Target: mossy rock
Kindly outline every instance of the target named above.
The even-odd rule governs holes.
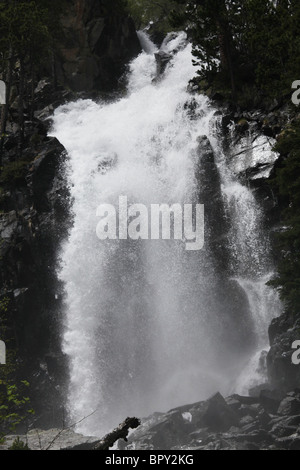
[[[236,125],[237,130],[243,132],[248,130],[249,129],[249,125],[248,121],[244,118],[240,120],[239,120],[237,124]]]
[[[28,163],[28,161],[20,160],[18,161],[12,162],[8,164],[3,167],[0,176],[0,183],[4,185],[10,185],[14,183],[16,184],[25,182],[25,177],[27,173]]]

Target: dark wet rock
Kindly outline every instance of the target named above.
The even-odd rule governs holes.
[[[263,409],[258,413],[257,418],[259,423],[262,429],[268,429],[270,423],[272,418],[270,417],[272,416]]]
[[[241,405],[241,406],[239,409],[239,414],[245,418],[247,418],[251,417],[252,419],[258,416],[258,406],[256,405],[251,405],[253,406],[247,405]],[[247,424],[249,423],[245,423],[243,424]]]
[[[299,434],[298,432],[288,437],[284,437],[276,439],[275,443],[277,448],[279,448],[287,450],[300,450],[300,439]]]
[[[109,0],[81,0],[77,2],[73,0],[68,0],[69,6],[65,9],[66,13],[62,19],[63,29],[63,38],[59,47],[60,53],[56,60],[57,78],[64,87],[69,87],[74,91],[111,90],[118,86],[118,82],[125,69],[126,64],[142,50],[138,39],[133,21],[120,5],[116,6]]]
[[[294,341],[299,340],[299,333],[300,321],[299,319],[295,321],[288,315],[284,315],[273,321],[270,327],[269,332],[271,347],[267,359],[269,379],[274,388],[279,388],[285,391],[289,391],[300,385],[300,367],[292,363],[292,356],[295,351],[292,348]]]
[[[253,134],[249,133],[249,136],[241,137],[233,143],[230,150],[230,156],[228,162],[229,165],[235,174],[240,177],[245,177],[251,180],[267,179],[271,174],[275,164],[279,158],[279,154],[273,151],[273,148],[276,142],[274,139],[254,133]]]
[[[285,128],[289,122],[299,118],[296,112],[291,114],[288,104],[283,105],[277,104],[273,108],[261,110],[244,111],[236,107],[224,107],[223,116],[220,120],[220,130],[224,138],[224,148],[228,164],[236,174],[237,179],[250,187],[263,208],[265,228],[270,234],[275,266],[282,254],[279,250],[277,236],[283,229],[281,216],[286,208],[285,203],[277,193],[276,188],[270,183],[275,176],[277,169],[282,167],[284,157],[274,151],[274,145],[285,132]],[[280,389],[286,392],[300,385],[300,367],[292,363],[292,356],[295,351],[292,348],[293,343],[299,339],[300,321],[287,311],[278,318],[274,319],[269,329],[269,335],[271,348],[267,355],[267,382],[261,389]],[[260,390],[251,390],[251,395],[259,395]]]
[[[300,440],[299,433],[298,433],[293,436],[295,436],[293,440],[290,442],[289,446],[289,450],[298,450],[299,452],[300,448]]]
[[[224,398],[218,393],[206,402],[204,408],[200,411],[200,415],[194,424],[198,425],[202,423],[209,428],[215,431],[225,431],[231,427],[237,425],[239,421],[238,415],[228,406]]]
[[[117,443],[117,449],[134,451],[139,450],[279,450],[300,450],[300,414],[288,416],[292,412],[297,410],[293,401],[298,401],[299,390],[294,390],[284,397],[277,413],[269,414],[261,403],[254,403],[253,397],[235,395],[225,399],[218,393],[206,401],[180,407],[165,413],[156,413],[141,420],[141,425],[130,434],[127,442],[121,439]],[[99,438],[81,436],[70,430],[52,429],[48,431],[31,430],[28,435],[28,441],[29,447],[35,450],[50,448],[49,450],[92,450],[99,441]],[[12,443],[17,436],[8,436],[7,442],[2,446],[1,450],[6,450]],[[20,436],[21,440],[26,441],[26,436]],[[275,396],[276,391],[272,391]]]
[[[0,215],[0,235],[2,240],[10,239],[16,230],[18,225],[17,215],[16,211],[10,211],[9,213]]]
[[[155,55],[157,67],[156,78],[152,81],[156,82],[160,80],[170,62],[176,53],[186,46],[187,42],[185,33],[178,37],[178,33],[169,33],[162,43],[159,51]],[[174,40],[178,40],[179,37],[181,37],[181,41],[178,41],[177,47],[171,46],[169,43]]]
[[[237,394],[231,395],[233,396],[231,397],[235,399],[242,405],[250,406],[254,405],[256,405],[260,402],[259,401],[256,397],[245,396],[241,396]]]
[[[236,395],[226,398],[225,400],[228,406],[235,411],[239,410],[241,406],[241,402],[237,399],[237,395]]]
[[[285,415],[283,416],[292,415],[296,415],[300,414],[300,401],[299,399],[295,397],[287,396],[287,397],[283,399],[279,406],[277,413],[280,415]]]
[[[169,63],[173,56],[174,55],[161,51],[155,54],[155,55],[157,66],[157,78],[159,78],[165,71]]]
[[[296,407],[291,410],[291,403],[298,400],[298,392],[296,389],[293,396],[285,396],[280,409],[280,413],[288,413],[280,415],[277,411],[273,414],[268,411],[270,404],[267,400],[261,403],[262,398],[249,397],[234,395],[225,399],[218,393],[207,401],[181,407],[164,414],[156,414],[142,420],[142,425],[130,435],[128,444],[119,444],[120,448],[131,450],[145,449],[202,450],[263,450],[298,449],[300,437],[300,415],[289,416],[288,412],[297,411]],[[273,390],[269,395],[269,399],[273,398],[276,404],[281,392]],[[276,407],[272,401],[272,408]]]
[[[57,277],[57,247],[66,236],[70,225],[69,214],[69,193],[65,183],[64,168],[66,161],[66,151],[56,139],[47,137],[47,126],[36,118],[26,121],[24,147],[21,160],[16,160],[18,141],[14,133],[8,132],[5,142],[4,169],[2,176],[2,190],[0,200],[0,280],[1,284],[0,299],[8,299],[8,309],[5,321],[7,339],[14,338],[9,347],[17,351],[18,360],[22,361],[22,379],[26,378],[30,384],[30,396],[36,415],[37,425],[60,426],[63,419],[63,400],[64,378],[66,374],[66,362],[61,350],[60,340],[61,320],[58,313],[61,309],[62,297],[62,287]],[[58,91],[54,93],[48,81],[41,81],[35,92],[36,106],[48,106],[54,97],[58,103],[64,102],[66,94]]]
[[[185,48],[188,43],[188,41],[186,33],[180,33],[179,36],[177,32],[171,32],[167,34],[167,35],[164,39],[161,45],[160,50],[165,52],[169,52],[171,49],[173,54],[175,54],[181,50]],[[177,43],[175,48],[174,46],[174,41],[171,46],[171,44],[170,43],[175,40]]]
[[[278,438],[285,437],[293,435],[297,432],[298,426],[293,426],[289,425],[284,421],[285,422],[280,421],[280,422],[275,424],[271,429],[271,433]]]
[[[256,386],[250,389],[249,390],[249,395],[252,397],[259,397],[261,392],[261,391],[266,390],[272,389],[269,383],[265,383]]]
[[[195,171],[198,187],[198,201],[207,208],[205,216],[205,224],[207,233],[206,240],[211,245],[211,249],[216,255],[216,259],[223,265],[221,269],[226,271],[229,257],[229,253],[227,253],[226,238],[229,228],[229,221],[226,215],[222,196],[220,175],[216,164],[214,152],[208,137],[204,135],[198,137],[198,146],[194,157],[195,163]]]
[[[273,319],[269,328],[269,335],[270,345],[273,346],[278,338],[282,333],[284,330],[288,330],[289,329],[293,326],[293,322],[292,319],[285,315],[284,315],[277,318]]]
[[[260,393],[259,400],[261,404],[267,412],[274,413],[278,410],[278,407],[284,395],[285,394],[277,390],[270,390],[266,389],[268,390],[262,390]]]
[[[246,132],[249,128],[249,123],[246,118],[242,118],[236,125],[236,131],[242,133]]]
[[[222,304],[223,314],[219,324],[222,331],[222,341],[226,338],[226,342],[229,346],[228,351],[232,350],[232,354],[236,354],[238,350],[243,354],[251,353],[255,344],[255,335],[253,329],[253,324],[249,310],[249,303],[245,291],[235,279],[228,279],[228,273],[230,269],[230,244],[228,236],[230,228],[230,221],[224,203],[221,179],[217,164],[215,153],[207,136],[203,135],[198,137],[197,144],[193,157],[197,187],[197,201],[205,206],[205,244],[207,250],[214,255],[214,262],[215,272],[219,276],[217,289],[212,295]],[[232,329],[232,323],[236,325]]]
[[[252,416],[248,415],[246,416],[244,416],[240,421],[240,423],[241,427],[251,424],[255,422],[255,420]]]

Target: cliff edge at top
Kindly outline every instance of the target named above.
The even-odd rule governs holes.
[[[108,0],[68,0],[69,7],[65,9],[65,13],[62,18],[63,32],[60,51],[56,60],[56,71],[58,82],[76,92],[96,90],[110,91],[116,87],[121,76],[125,70],[126,65],[141,49],[133,21],[124,8],[121,2],[112,2]]]

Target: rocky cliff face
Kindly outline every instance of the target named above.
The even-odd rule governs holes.
[[[292,354],[296,351],[292,349],[292,344],[300,339],[300,319],[289,315],[287,311],[283,315],[278,318],[274,319],[269,329],[270,344],[271,346],[267,359],[269,375],[269,379],[272,385],[282,390],[288,391],[295,387],[299,387],[300,381],[300,366],[292,363]]]
[[[29,160],[23,162],[22,172],[11,174],[11,185],[4,184],[1,199],[0,232],[1,241],[0,254],[1,299],[7,306],[5,317],[1,311],[2,327],[4,320],[5,330],[5,338],[9,351],[16,351],[16,357],[13,362],[19,363],[20,378],[28,380],[31,385],[33,405],[38,414],[41,410],[46,411],[45,422],[56,408],[60,394],[57,385],[62,385],[59,376],[63,368],[63,358],[60,350],[59,337],[60,325],[61,288],[56,276],[57,249],[62,239],[66,235],[68,211],[68,193],[65,187],[61,168],[65,158],[65,151],[56,139],[46,137],[45,132],[36,124],[40,128],[35,135],[40,139],[39,145],[27,147],[22,157]]]
[[[294,391],[285,395],[278,392],[265,391],[261,391],[259,395],[248,397],[233,395],[224,399],[219,393],[204,402],[188,405],[174,409],[166,413],[156,413],[143,420],[141,426],[130,435],[126,445],[122,440],[118,442],[119,449],[134,450],[211,450],[299,450],[300,446],[299,432],[300,408],[299,391]]]
[[[0,272],[2,284],[1,299],[9,299],[8,314],[10,335],[14,337],[14,345],[23,361],[22,370],[32,385],[35,408],[42,418],[39,425],[61,426],[64,389],[64,380],[66,376],[65,360],[60,347],[60,337],[63,303],[63,290],[57,278],[59,246],[67,234],[71,222],[69,194],[65,187],[64,169],[67,159],[64,149],[56,140],[47,137],[47,127],[41,120],[60,104],[76,97],[63,90],[55,92],[47,81],[42,81],[36,89],[35,98],[37,108],[35,120],[27,125],[26,144],[20,171],[5,175],[7,179],[1,195],[0,233],[2,241],[1,247]],[[228,140],[232,145],[230,163],[241,179],[248,181],[259,194],[265,205],[268,227],[275,230],[279,225],[278,202],[271,191],[268,181],[280,159],[272,150],[273,138],[266,136],[259,125],[265,118],[263,112],[260,116],[250,114],[241,122],[241,116],[230,115],[223,118],[223,125],[236,122]],[[274,320],[270,330],[271,348],[268,358],[270,382],[266,387],[290,390],[296,387],[299,377],[296,372],[297,367],[290,364],[291,346],[295,338],[295,327],[283,318]],[[220,182],[217,177],[210,146],[205,136],[198,143],[207,150],[205,156],[207,161],[206,172],[202,180],[207,182],[207,190],[210,198],[220,198],[219,190]],[[13,160],[16,150],[16,140],[12,132],[6,143],[6,160]],[[211,225],[225,214],[211,213]],[[237,319],[244,307],[237,304]],[[283,125],[284,116],[279,115],[277,122]],[[248,126],[252,127],[251,134]]]
[[[234,395],[225,398],[218,393],[207,400],[173,409],[166,413],[155,413],[141,420],[141,424],[135,431],[131,432],[127,441],[119,439],[113,449],[125,450],[133,455],[136,450],[180,450],[186,455],[185,451],[216,450],[300,450],[300,394],[298,389],[287,394],[276,391],[263,390],[253,397]],[[82,436],[68,429],[34,430],[30,431],[26,436],[9,436],[4,445],[0,445],[0,450],[8,450],[17,437],[26,442],[31,450],[93,450],[102,438]]]
[[[101,90],[110,91],[115,89],[127,63],[140,51],[140,44],[135,29],[134,23],[119,3],[108,0],[69,0],[69,5],[62,19],[63,29],[63,37],[60,47],[60,53],[56,63],[58,80],[65,86],[70,88],[74,91],[82,91]]]
[[[12,338],[13,345],[23,362],[22,369],[35,391],[33,398],[35,409],[44,417],[40,424],[50,426],[60,426],[62,421],[60,406],[63,402],[65,369],[63,356],[60,349],[60,330],[62,318],[63,290],[57,278],[58,248],[69,228],[69,195],[65,187],[64,168],[67,158],[63,147],[54,139],[47,138],[47,128],[41,120],[49,115],[56,106],[75,96],[62,89],[56,93],[47,82],[41,82],[35,94],[36,108],[36,118],[26,124],[25,147],[22,162],[17,161],[17,142],[13,120],[9,123],[5,151],[6,171],[2,173],[0,200],[0,275],[1,283],[0,300],[8,302],[8,310],[6,314],[7,339]],[[57,59],[57,77],[64,87],[75,91],[110,90],[115,88],[127,62],[141,49],[131,20],[122,9],[115,10],[110,1],[98,0],[70,0],[67,12],[63,19],[64,33],[60,55]],[[275,137],[285,124],[287,116],[285,111],[276,110],[265,113],[228,114],[223,120],[224,130],[232,121],[236,127],[227,142],[233,142],[231,165],[237,175],[252,186],[264,202],[267,216],[266,225],[275,232],[280,226],[278,202],[268,182],[281,158],[271,150]],[[270,328],[271,351],[268,356],[269,387],[291,390],[300,384],[300,368],[291,364],[291,347],[300,330],[298,322],[285,315],[273,322]],[[232,431],[238,435],[256,420],[263,420],[269,431],[280,422],[280,417],[266,416],[264,412],[273,413],[267,408],[261,407],[261,398],[247,402],[236,397],[227,404],[231,409],[240,410],[238,431]],[[207,197],[221,198],[218,192],[219,184],[209,146],[206,153],[207,167]],[[170,418],[171,425],[183,425],[189,430],[188,435],[199,430],[189,424],[194,412],[192,407],[176,411]],[[298,430],[299,409],[296,419],[290,432]],[[256,434],[257,428],[255,423],[252,444],[262,437]],[[299,395],[297,391],[286,400],[295,399],[299,405]],[[212,213],[212,219],[224,218],[224,214]],[[222,398],[218,397],[216,406],[225,406]],[[200,425],[199,437],[204,436],[207,443],[207,430],[203,435]],[[179,420],[177,424],[172,421],[178,414]],[[209,191],[213,182],[214,188],[213,195]],[[281,402],[276,399],[276,412]],[[226,435],[225,440],[237,438]],[[197,436],[194,444],[200,443]],[[208,143],[201,141],[202,147]],[[141,436],[142,446],[145,439]],[[235,420],[229,424],[235,426]]]
[[[241,181],[248,184],[256,193],[264,208],[265,216],[264,224],[271,236],[274,264],[275,268],[280,256],[276,241],[276,234],[280,232],[282,228],[281,214],[284,212],[286,201],[282,201],[276,192],[276,187],[272,184],[272,180],[276,173],[276,169],[281,167],[283,162],[282,156],[272,150],[277,138],[288,123],[291,117],[288,105],[268,111],[238,112],[226,115],[226,110],[223,120],[223,131],[228,143],[228,150],[231,156],[228,162],[231,168]],[[300,339],[300,322],[299,317],[290,315],[282,304],[282,316],[274,318],[269,328],[270,350],[266,356],[267,377],[269,390],[277,389],[287,393],[300,385],[300,366],[292,364],[292,354],[296,351],[292,349],[293,343]]]
[[[63,290],[57,277],[59,246],[66,237],[71,222],[69,194],[65,184],[64,172],[67,156],[64,149],[56,139],[47,137],[48,124],[45,120],[56,107],[65,102],[77,98],[69,90],[89,92],[93,90],[100,92],[115,88],[127,62],[141,50],[132,20],[117,2],[102,0],[69,0],[63,20],[64,36],[56,65],[58,81],[63,85],[53,87],[50,79],[41,80],[34,94],[34,112],[25,105],[25,130],[24,147],[21,159],[18,152],[17,121],[17,112],[11,110],[7,127],[7,136],[4,143],[3,170],[0,175],[0,314],[1,340],[5,340],[9,351],[15,351],[17,356],[11,360],[18,365],[20,379],[30,381],[32,405],[36,412],[39,424],[43,426],[60,426],[63,420],[64,380],[67,374],[60,343],[63,302]]]

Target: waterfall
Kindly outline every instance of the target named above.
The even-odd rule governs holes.
[[[207,97],[187,92],[188,81],[196,74],[192,61],[192,49],[184,33],[169,36],[163,44],[163,52],[170,55],[170,60],[161,76],[157,77],[156,48],[144,33],[139,34],[144,51],[130,65],[126,95],[112,102],[81,100],[62,106],[56,110],[51,135],[56,136],[65,147],[69,156],[67,174],[72,200],[73,225],[68,238],[61,248],[59,275],[65,286],[65,304],[62,347],[69,360],[69,384],[68,409],[71,422],[76,422],[93,413],[78,426],[78,431],[91,435],[103,434],[130,415],[142,416],[206,398],[217,390],[226,394],[245,369],[247,362],[265,346],[267,326],[277,304],[273,292],[264,285],[271,267],[269,259],[269,247],[261,224],[262,212],[251,191],[233,178],[228,169],[216,130],[218,116]],[[201,203],[201,176],[196,177],[197,170],[206,173],[205,154],[199,143],[199,136],[207,136],[214,154],[222,199],[219,203],[226,212],[230,227],[224,240],[229,259],[227,271],[220,270],[210,238],[217,238],[221,221],[207,225],[205,245],[202,250],[189,252],[180,240],[99,240],[96,235],[98,205],[106,203],[118,207],[119,196],[126,196],[130,204],[186,204]],[[207,198],[206,213],[209,221],[215,203]]]
[[[270,253],[271,248],[269,238],[264,228],[264,214],[262,208],[251,190],[239,182],[229,169],[226,156],[220,147],[219,143],[216,139],[217,131],[213,137],[215,154],[222,182],[222,192],[224,204],[231,221],[231,227],[228,235],[230,247],[230,269],[233,278],[244,291],[250,308],[249,312],[253,322],[256,343],[254,351],[250,358],[246,359],[243,370],[234,383],[231,392],[243,394],[248,394],[249,389],[267,381],[266,366],[266,353],[269,349],[268,340],[268,328],[272,319],[280,315],[281,305],[278,294],[266,284],[272,279],[274,272],[273,262]]]

